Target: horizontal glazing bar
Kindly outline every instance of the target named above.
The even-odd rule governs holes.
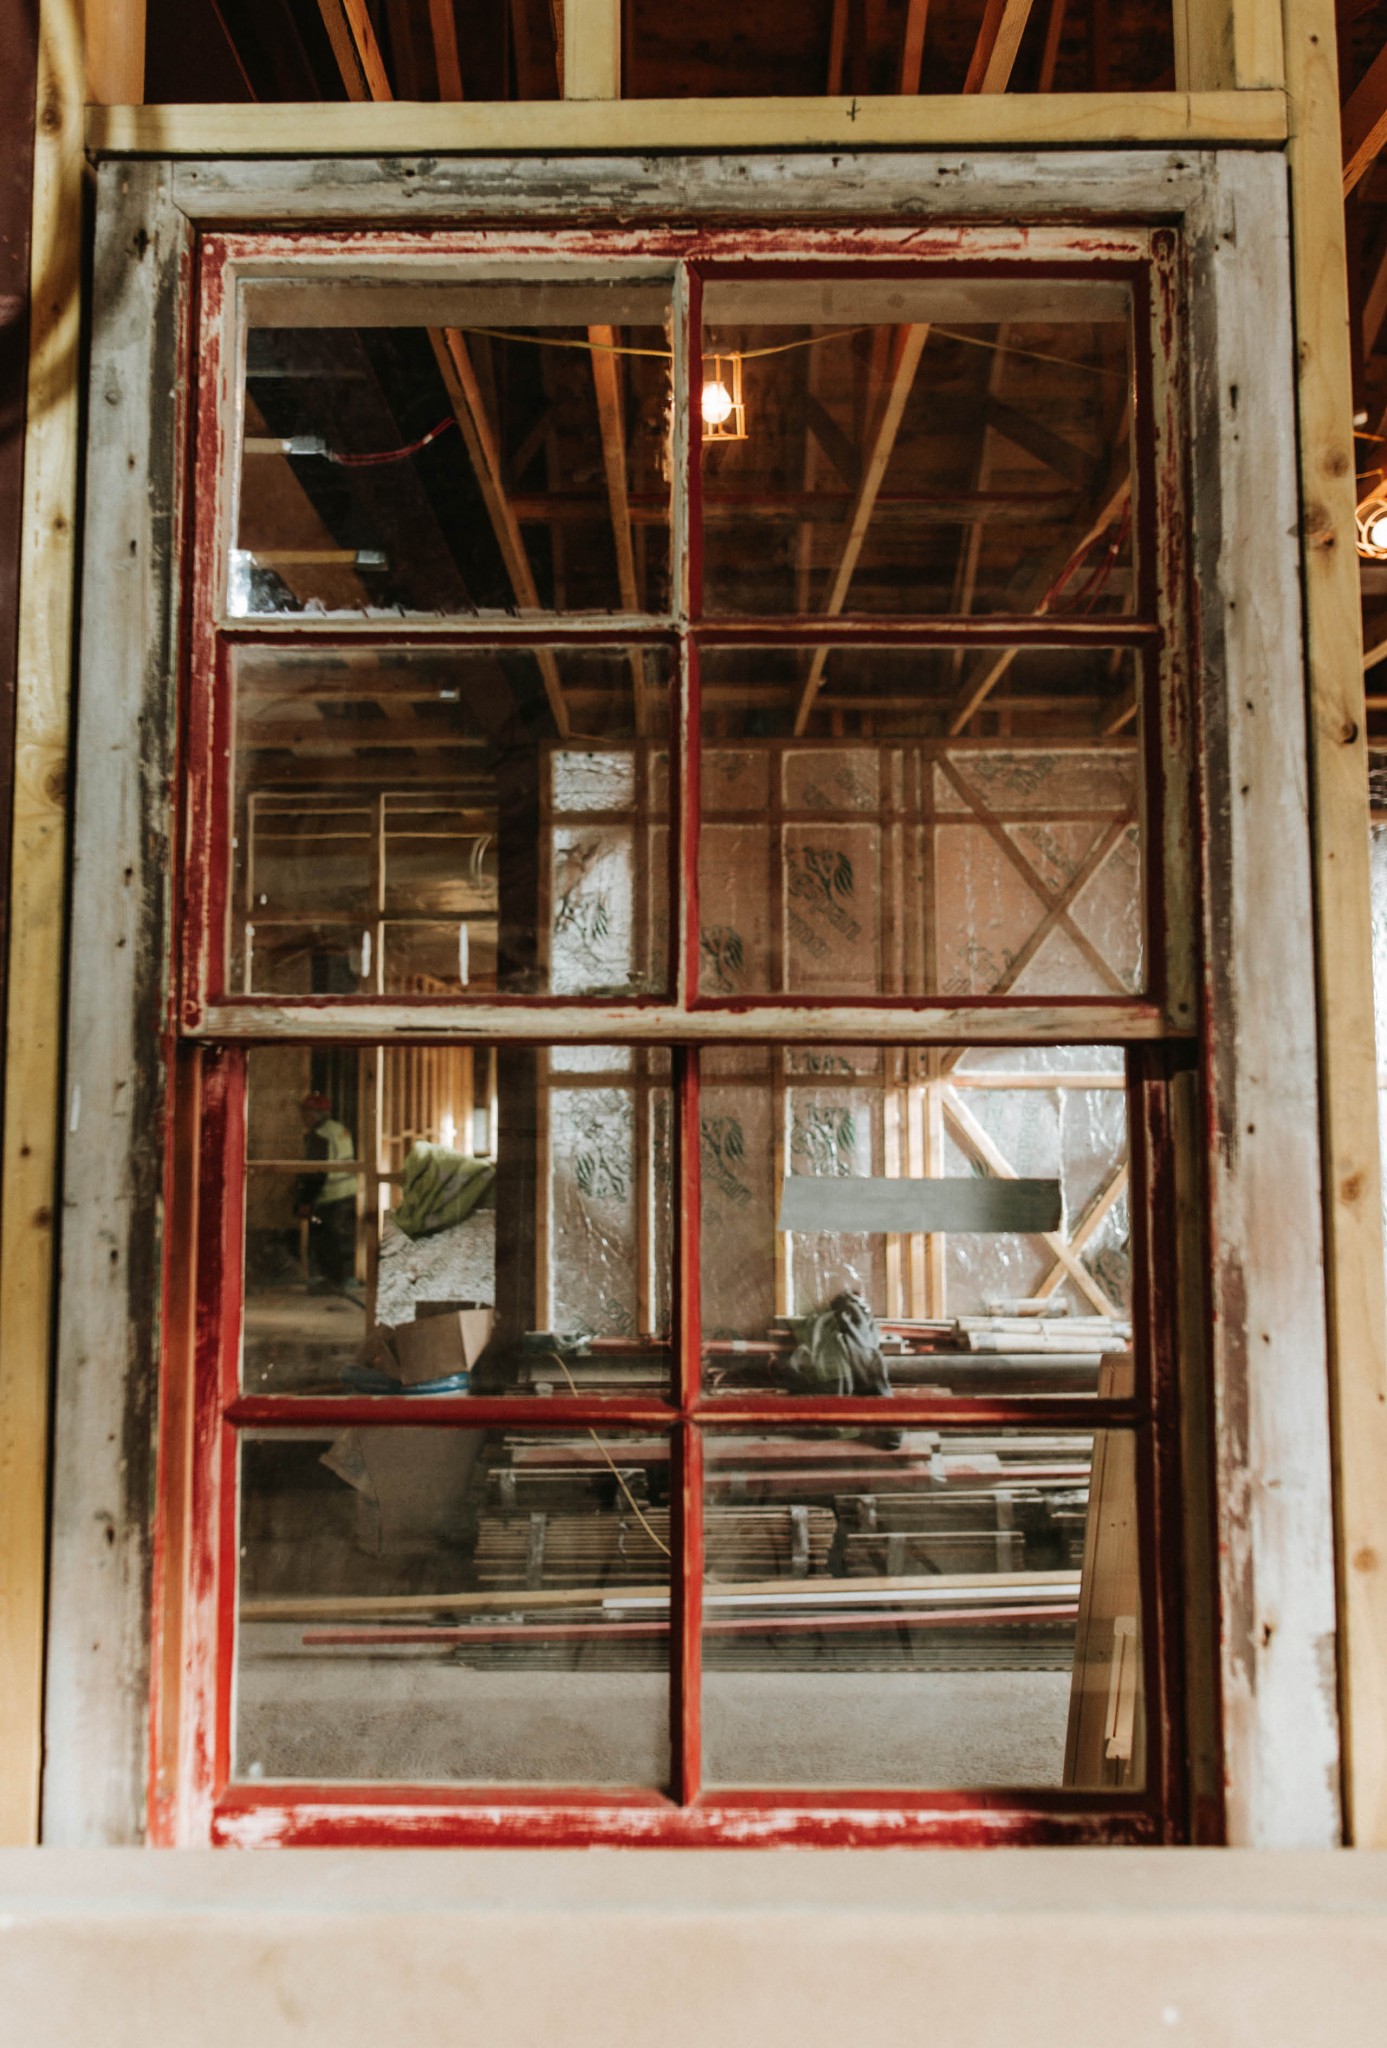
[[[379,646],[402,652],[418,647],[429,648],[507,646],[581,647],[599,644],[672,645],[679,639],[679,624],[669,617],[603,614],[587,618],[550,614],[427,619],[418,617],[386,619],[346,615],[259,617],[221,622],[217,629],[219,639],[238,645],[257,646],[311,645],[326,652],[340,643],[345,649]]]
[[[916,1004],[893,998],[829,1007],[813,997],[676,1006],[660,1002],[612,1004],[516,999],[473,1004],[419,996],[399,1003],[328,997],[273,1001],[229,1000],[184,1013],[185,1037],[227,1043],[368,1043],[387,1038],[399,1044],[477,1043],[492,1040],[575,1044],[773,1042],[812,1044],[843,1042],[996,1045],[1019,1044],[1110,1044],[1196,1036],[1190,1023],[1167,1018],[1158,1002],[1079,997],[1058,1005],[984,998]]]
[[[689,630],[703,646],[749,646],[881,645],[919,647],[968,645],[1008,647],[1022,645],[1069,647],[1148,644],[1158,639],[1162,628],[1154,622],[1117,616],[1009,615],[990,613],[984,617],[936,615],[886,616],[847,615],[728,618],[692,623]]]
[[[547,613],[513,617],[381,619],[338,615],[224,620],[217,628],[219,638],[240,645],[310,644],[321,648],[387,645],[391,648],[508,645],[578,646],[673,643],[685,627],[705,646],[779,646],[783,645],[1034,646],[1145,645],[1160,637],[1158,623],[1131,617],[1028,615],[866,617],[857,615],[719,618],[714,622],[689,622],[669,616],[603,614],[585,618]]]
[[[225,1420],[242,1428],[331,1429],[366,1424],[517,1429],[536,1433],[579,1427],[667,1429],[681,1421],[722,1430],[735,1424],[797,1431],[804,1426],[924,1428],[947,1424],[984,1428],[1013,1427],[1024,1433],[1141,1426],[1148,1418],[1138,1401],[1077,1395],[1002,1399],[897,1394],[885,1405],[880,1398],[751,1396],[700,1400],[687,1408],[659,1401],[609,1397],[490,1398],[481,1396],[241,1396],[226,1405]]]

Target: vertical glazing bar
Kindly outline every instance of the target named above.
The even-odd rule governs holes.
[[[676,618],[685,623],[702,617],[702,338],[702,280],[696,273],[682,265],[676,278],[674,305],[673,365],[675,408],[673,459],[674,478],[673,527],[673,599]]]
[[[698,341],[701,319],[701,285],[699,279],[682,264],[676,272],[673,300],[672,367],[674,401],[671,606],[680,628],[679,668],[676,683],[676,720],[670,757],[670,810],[671,928],[674,941],[673,972],[675,1001],[682,1007],[693,998],[697,985],[699,929],[697,879],[699,782],[698,763],[700,705],[697,654],[688,628],[701,603],[701,572],[699,564],[701,417],[698,410],[701,370]]]
[[[673,1564],[671,1650],[673,1796],[682,1805],[693,1804],[701,1792],[701,1681],[703,1537],[703,1442],[699,1425],[686,1419],[676,1427],[672,1497],[678,1514]]]
[[[673,909],[678,937],[676,999],[682,1007],[693,1001],[698,991],[700,932],[699,848],[701,789],[700,763],[701,741],[701,689],[699,648],[687,631],[682,637],[679,772],[677,777],[678,831],[671,836],[675,852],[673,883]]]
[[[694,1047],[675,1047],[672,1057],[676,1110],[673,1150],[673,1176],[677,1194],[674,1323],[677,1350],[674,1393],[677,1406],[686,1413],[700,1400],[702,1389],[701,1332],[701,1220],[700,1093],[699,1054]]]
[[[697,1797],[701,1778],[700,1712],[703,1542],[702,1445],[699,1431],[690,1418],[701,1394],[701,1217],[700,1088],[698,1052],[682,1046],[672,1053],[675,1106],[672,1169],[677,1192],[674,1325],[674,1396],[682,1415],[672,1447],[671,1528],[673,1543],[670,1615],[671,1740],[674,1796],[685,1805]]]

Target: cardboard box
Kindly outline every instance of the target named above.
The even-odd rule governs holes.
[[[423,1303],[414,1322],[397,1326],[388,1333],[397,1377],[409,1387],[472,1370],[490,1340],[494,1324],[494,1309],[473,1304]]]

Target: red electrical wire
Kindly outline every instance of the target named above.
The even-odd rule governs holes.
[[[457,426],[456,417],[451,414],[414,442],[398,449],[351,454],[327,451],[327,459],[338,466],[353,467],[382,466],[403,460],[415,455],[449,429]]]

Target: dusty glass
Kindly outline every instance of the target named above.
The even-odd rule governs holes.
[[[886,1442],[877,1431],[711,1432],[706,1452],[703,1736],[705,1781],[714,1785],[1139,1789],[1144,1781],[1145,1730],[1140,1562],[1137,1543],[1135,1438],[1128,1432],[909,1429]]]

